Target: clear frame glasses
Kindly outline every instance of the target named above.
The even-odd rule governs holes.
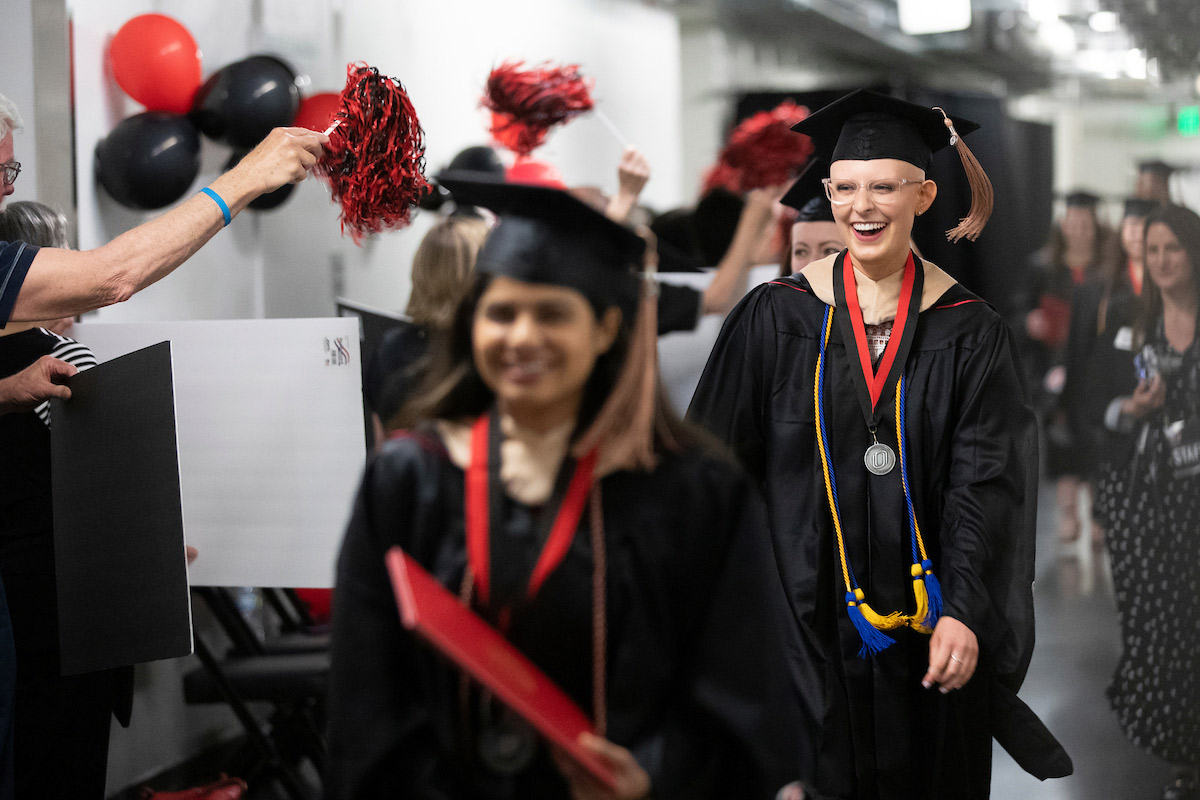
[[[3,171],[2,176],[3,184],[7,186],[11,185],[15,182],[21,171],[22,167],[21,162],[11,161],[0,165],[0,167]]]
[[[900,179],[877,179],[866,183],[840,179],[824,178],[822,182],[827,196],[832,204],[843,205],[853,202],[861,189],[866,189],[872,201],[878,205],[887,205],[898,201],[903,186],[922,184],[924,180]]]

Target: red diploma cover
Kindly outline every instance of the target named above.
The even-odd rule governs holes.
[[[593,731],[591,721],[558,686],[496,630],[465,606],[399,547],[393,547],[385,556],[403,625],[421,636],[540,732],[551,743],[567,753],[598,780],[610,788],[615,788],[615,780],[608,765],[578,744],[579,734]]]

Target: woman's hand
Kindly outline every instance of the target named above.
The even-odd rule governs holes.
[[[972,678],[978,662],[978,643],[975,634],[962,622],[951,617],[942,616],[937,623],[931,638],[929,652],[929,668],[921,684],[927,689],[937,685],[942,693],[961,688]]]
[[[623,153],[618,168],[618,191],[610,200],[605,210],[606,216],[620,223],[625,223],[636,204],[641,192],[649,179],[651,172],[648,160],[635,147],[628,147]]]
[[[616,790],[610,789],[595,779],[569,756],[557,749],[553,751],[553,757],[559,769],[567,779],[573,800],[642,800],[650,795],[650,777],[634,758],[630,751],[603,738],[592,734],[585,733],[580,735],[579,744],[611,767],[616,780]]]
[[[1136,419],[1141,419],[1150,413],[1163,407],[1165,399],[1165,384],[1160,375],[1156,374],[1146,380],[1140,381],[1133,394],[1121,404],[1121,413]]]

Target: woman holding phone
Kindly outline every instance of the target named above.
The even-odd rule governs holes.
[[[1162,795],[1169,800],[1200,797],[1200,676],[1200,619],[1194,611],[1200,591],[1200,381],[1200,344],[1197,340],[1198,281],[1195,267],[1200,264],[1200,216],[1180,206],[1168,206],[1147,215],[1144,255],[1148,282],[1130,325],[1116,326],[1113,347],[1126,355],[1125,373],[1133,390],[1109,403],[1104,423],[1126,443],[1098,488],[1098,516],[1106,527],[1124,651],[1107,694],[1129,740],[1178,767],[1176,779]]]

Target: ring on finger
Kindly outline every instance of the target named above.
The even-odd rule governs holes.
[[[951,660],[957,663],[962,664],[963,660],[956,655],[952,653],[949,657]]]

